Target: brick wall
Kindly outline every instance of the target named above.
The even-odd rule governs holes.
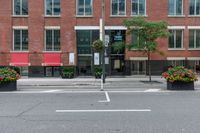
[[[71,52],[77,53],[76,47],[76,32],[73,27],[77,25],[82,26],[99,26],[99,19],[101,16],[101,0],[94,0],[93,7],[93,17],[76,17],[76,0],[61,0],[61,17],[45,17],[44,12],[44,0],[29,0],[29,17],[12,17],[12,0],[0,0],[0,65],[9,65],[10,58],[9,54],[12,48],[12,26],[28,26],[29,30],[29,46],[31,65],[41,65],[42,59],[42,54],[44,50],[44,26],[61,26],[61,42],[62,60],[64,65],[68,65],[68,54]],[[168,39],[158,39],[158,45],[161,50],[165,52],[165,56],[161,56],[157,54],[152,54],[152,59],[157,60],[164,60],[168,57],[177,57],[181,56],[190,57],[200,57],[200,51],[188,51],[188,38],[189,34],[187,26],[195,26],[200,24],[200,19],[197,17],[188,17],[188,4],[189,0],[184,0],[184,13],[185,17],[168,17],[168,0],[147,0],[147,19],[155,21],[162,20],[167,21],[170,25],[175,26],[186,26],[186,29],[184,31],[184,46],[185,50],[177,51],[168,51]],[[105,5],[106,25],[111,26],[122,25],[123,20],[131,17],[131,0],[127,0],[126,9],[126,17],[110,17],[111,11],[111,4],[110,0],[105,0]],[[143,56],[142,54],[134,51],[126,51],[126,57],[127,61],[130,57],[139,56]],[[127,37],[127,41],[130,41],[130,37]]]

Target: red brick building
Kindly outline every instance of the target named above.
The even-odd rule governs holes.
[[[0,66],[20,66],[23,74],[36,77],[41,76],[48,77],[60,75],[60,66],[76,66],[78,75],[93,75],[94,65],[99,65],[98,54],[94,54],[90,46],[94,40],[99,39],[99,20],[101,17],[101,0],[0,0]],[[112,44],[119,41],[131,42],[138,38],[136,35],[126,36],[126,29],[122,24],[123,20],[129,18],[140,15],[146,17],[147,20],[156,21],[163,20],[169,23],[169,31],[173,34],[167,39],[160,39],[158,42],[158,48],[166,53],[163,57],[157,54],[152,54],[152,68],[153,74],[160,74],[168,65],[184,65],[198,71],[200,62],[200,0],[118,0],[105,0],[105,25],[106,35],[109,41],[106,58],[106,70],[108,75],[131,75],[146,74],[146,63],[147,57],[134,50],[130,51],[125,51],[118,53],[113,52],[112,48]]]

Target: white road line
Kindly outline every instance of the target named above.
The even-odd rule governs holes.
[[[105,91],[106,100],[102,101],[98,101],[101,102],[110,102],[110,98],[108,93],[109,92]]]
[[[118,110],[56,110],[56,113],[85,113],[100,112],[151,112],[151,109],[120,109]]]
[[[107,101],[110,102],[110,98],[107,91],[105,93]]]
[[[43,91],[43,93],[52,93],[62,91],[60,90],[46,90],[48,91]]]
[[[149,90],[145,90],[145,92],[159,92],[161,90],[159,89],[147,89]]]

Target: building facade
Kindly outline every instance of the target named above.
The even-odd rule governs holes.
[[[91,49],[91,45],[95,40],[99,38],[100,27],[99,21],[102,15],[101,0],[0,0],[0,66],[16,66],[20,67],[23,75],[27,75],[31,77],[60,77],[60,66],[75,66],[77,71],[77,75],[93,75],[95,65],[101,65],[99,55]],[[105,0],[105,34],[108,44],[105,55],[106,71],[107,75],[143,75],[148,74],[147,65],[147,57],[141,53],[135,50],[128,51],[127,49],[116,53],[111,46],[117,42],[124,42],[129,43],[137,40],[137,34],[127,35],[126,28],[122,24],[125,19],[137,16],[143,16],[150,21],[158,21],[162,20],[169,23],[168,29],[171,34],[169,38],[157,40],[159,49],[165,53],[164,56],[157,54],[152,54],[151,58],[152,70],[153,75],[160,74],[169,66],[183,65],[193,69],[198,72],[200,68],[200,0],[117,0]]]

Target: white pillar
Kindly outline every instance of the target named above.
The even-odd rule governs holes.
[[[102,36],[103,32],[103,19],[101,17],[99,21],[100,27],[100,40],[103,41],[103,34]]]

